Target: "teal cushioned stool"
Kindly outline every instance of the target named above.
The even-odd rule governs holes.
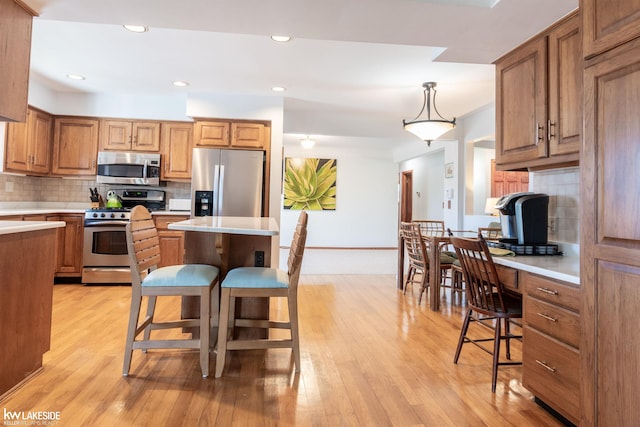
[[[307,234],[307,211],[301,211],[289,252],[287,271],[264,267],[240,267],[230,270],[227,274],[221,285],[220,313],[215,374],[216,379],[221,376],[225,366],[227,350],[267,349],[272,348],[291,348],[293,355],[296,372],[300,370],[297,295],[298,283]],[[235,317],[235,299],[245,297],[285,297],[288,301],[289,321],[278,321],[267,319],[243,319]],[[267,339],[233,339],[235,327],[245,327],[262,328],[267,330]],[[269,339],[268,330],[272,328],[290,329],[291,339]]]
[[[133,350],[138,349],[186,348],[199,350],[201,370],[203,378],[209,375],[210,355],[211,311],[217,312],[217,306],[212,308],[215,299],[213,290],[218,284],[219,269],[215,266],[194,264],[157,267],[160,260],[160,252],[158,234],[150,213],[142,206],[137,206],[132,209],[130,222],[126,226],[127,245],[132,277],[132,295],[123,370],[123,376],[129,376]],[[154,322],[156,300],[158,296],[200,296],[200,317],[195,319],[183,319],[167,322]],[[190,339],[151,339],[151,331],[159,329],[181,329],[184,328],[198,328]],[[148,297],[147,315],[140,321],[139,317],[142,300],[144,296]],[[136,338],[144,331],[142,339]]]

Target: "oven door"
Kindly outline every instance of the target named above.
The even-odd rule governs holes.
[[[130,283],[131,281],[125,229],[127,222],[123,221],[97,221],[93,222],[87,221],[84,227],[84,243],[82,283]]]

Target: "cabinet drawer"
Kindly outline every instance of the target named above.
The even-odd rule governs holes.
[[[521,282],[527,295],[562,306],[574,311],[579,312],[580,302],[580,292],[579,287],[550,279],[526,272],[521,273]]]
[[[169,224],[181,221],[187,220],[189,216],[154,216],[155,225],[158,230],[167,230]]]
[[[579,348],[580,334],[579,315],[576,313],[547,302],[526,295],[524,299],[524,316],[525,324],[553,337],[576,348]]]
[[[506,267],[500,265],[496,265],[496,269],[500,281],[507,289],[516,290],[518,289],[518,270]]]
[[[577,350],[534,330],[526,325],[523,332],[524,336],[523,355],[523,369],[522,384],[534,394],[571,421],[577,423],[580,414],[579,407],[580,384],[579,377],[580,356]]]

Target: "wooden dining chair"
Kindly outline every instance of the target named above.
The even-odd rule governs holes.
[[[510,346],[510,340],[516,338],[521,339],[521,335],[513,335],[510,330],[510,320],[522,317],[522,296],[507,292],[500,281],[491,255],[483,236],[479,235],[477,239],[472,239],[457,237],[450,238],[458,256],[464,276],[468,303],[468,309],[462,326],[458,343],[454,358],[454,363],[458,362],[463,344],[472,343],[493,356],[492,379],[492,392],[495,392],[498,366],[503,365],[519,365],[523,363],[511,361]],[[471,338],[467,334],[471,321],[494,328],[493,338]],[[505,356],[507,361],[500,361],[500,351],[501,341],[505,341],[506,352]],[[489,341],[494,341],[493,350],[489,349],[480,343]],[[502,333],[502,324],[504,324],[504,333]]]
[[[136,206],[131,211],[131,218],[126,227],[126,238],[131,270],[132,288],[132,295],[123,370],[123,376],[128,376],[131,364],[133,350],[164,349],[186,348],[191,349],[199,349],[202,377],[209,376],[209,348],[212,305],[214,290],[218,284],[219,268],[209,265],[193,264],[156,267],[160,261],[160,252],[158,234],[149,210],[142,206]],[[160,322],[154,321],[156,302],[158,296],[200,296],[200,318]],[[181,339],[151,339],[151,331],[161,329],[198,328],[197,337]],[[140,321],[140,311],[143,297],[147,297],[147,314]],[[144,337],[136,339],[142,332]]]
[[[260,267],[240,267],[230,270],[221,284],[222,289],[215,375],[216,379],[221,376],[225,365],[227,350],[238,350],[280,348],[291,348],[296,372],[300,371],[300,361],[297,296],[298,284],[307,235],[308,215],[306,211],[301,211],[292,241],[287,264],[287,271],[274,268]],[[268,319],[249,319],[235,318],[235,299],[245,297],[287,297],[289,316],[289,321],[279,321]],[[267,330],[267,339],[242,339],[234,340],[234,330],[237,327],[261,328]],[[268,338],[268,331],[275,328],[290,330],[290,338],[284,339]]]
[[[406,293],[409,284],[418,283],[420,286],[420,292],[418,298],[418,304],[420,304],[423,294],[425,294],[429,286],[429,264],[428,251],[422,235],[420,225],[415,222],[401,222],[400,231],[403,236],[409,264],[406,281],[404,286],[403,293]],[[450,269],[454,260],[446,255],[441,253],[440,276],[440,280],[444,282],[446,275],[446,271]],[[420,278],[416,279],[417,274]]]
[[[480,227],[479,226],[478,231],[486,240],[498,240],[501,236],[502,238],[502,229],[498,227]]]

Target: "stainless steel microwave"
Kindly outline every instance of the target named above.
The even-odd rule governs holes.
[[[145,185],[156,186],[160,184],[160,154],[148,153],[118,152],[99,152],[97,160],[97,183],[120,184]]]

